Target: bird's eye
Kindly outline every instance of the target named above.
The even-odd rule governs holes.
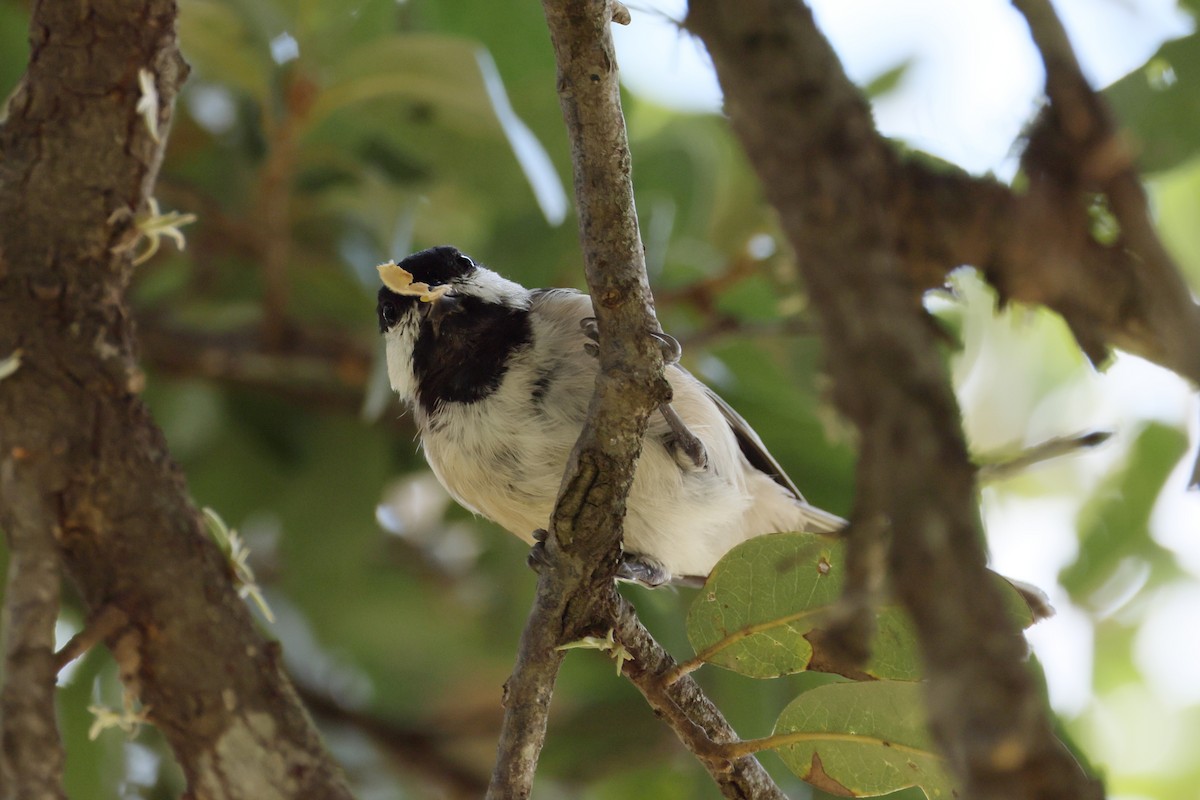
[[[400,312],[398,305],[394,301],[385,298],[380,300],[377,309],[381,333],[386,332],[392,328],[399,320]]]

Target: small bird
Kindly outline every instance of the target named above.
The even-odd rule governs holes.
[[[598,371],[595,321],[590,296],[570,289],[527,289],[481,265],[451,246],[431,248],[378,268],[385,285],[379,290],[377,311],[392,389],[412,408],[425,457],[440,482],[459,503],[532,544],[550,519],[568,457],[582,429]],[[673,399],[652,414],[628,499],[619,578],[649,586],[702,583],[718,560],[731,548],[750,537],[781,531],[835,532],[846,524],[841,518],[808,504],[742,416],[676,362],[679,345],[665,334],[653,333],[664,349]]]

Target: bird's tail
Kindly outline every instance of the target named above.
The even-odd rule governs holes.
[[[847,521],[841,517],[805,502],[803,506],[804,522],[804,531],[815,533],[835,533],[846,527]]]

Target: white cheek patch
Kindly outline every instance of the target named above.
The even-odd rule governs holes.
[[[413,369],[413,353],[418,327],[418,322],[415,314],[406,314],[403,319],[390,330],[384,334],[386,351],[386,360],[390,385],[403,402],[411,404],[415,400],[416,381]]]

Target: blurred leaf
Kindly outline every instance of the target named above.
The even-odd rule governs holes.
[[[267,104],[275,66],[270,55],[269,42],[247,23],[244,10],[218,0],[182,0],[178,22],[181,47],[186,58],[196,71],[196,77],[241,91],[263,106]]]
[[[1136,140],[1139,166],[1152,173],[1171,168],[1200,151],[1200,137],[1195,136],[1200,127],[1200,34],[1194,34],[1166,43],[1143,67],[1122,78],[1107,88],[1104,93],[1116,112],[1123,126],[1131,132]]]
[[[732,549],[716,566],[689,610],[687,624],[688,638],[700,659],[750,677],[771,678],[808,669],[814,655],[814,630],[820,629],[826,615],[841,596],[844,579],[844,543],[837,538],[808,533],[781,533],[753,538]],[[872,677],[912,681],[920,678],[920,660],[915,633],[905,613],[898,607],[888,606],[878,610],[871,657],[863,670]],[[1015,616],[1024,626],[1033,622],[1027,607],[1012,585],[995,575]]]
[[[395,32],[400,24],[403,13],[402,4],[392,0],[354,0],[350,2],[330,3],[305,0],[275,0],[282,18],[278,24],[296,38],[302,60],[318,63],[335,63],[348,50],[366,41]]]
[[[486,50],[467,40],[432,34],[406,34],[376,38],[346,53],[326,71],[328,81],[317,97],[306,122],[314,127],[336,112],[361,104],[400,99],[412,104],[422,114],[433,114],[439,122],[475,135],[502,132],[517,159],[547,220],[553,225],[563,221],[567,208],[566,192],[548,155],[532,132],[514,113],[493,60]]]
[[[903,59],[901,62],[879,74],[863,87],[863,93],[871,100],[877,99],[890,93],[898,88],[912,65],[913,59]]]
[[[1148,185],[1152,193],[1157,225],[1164,241],[1179,264],[1193,288],[1200,288],[1200,230],[1194,222],[1200,218],[1200,157],[1187,162],[1174,169],[1156,176]]]
[[[636,769],[613,770],[598,781],[576,795],[581,800],[628,800],[632,798],[652,798],[656,800],[694,800],[707,796],[718,797],[718,793],[707,776],[698,776],[695,770],[688,769],[683,765],[663,759],[660,755],[652,766]]]
[[[0,109],[4,108],[8,97],[15,88],[26,67],[29,54],[28,36],[29,18],[25,9],[14,4],[0,2]],[[1,110],[0,117],[4,117]]]
[[[1077,560],[1060,571],[1059,579],[1073,601],[1082,605],[1105,603],[1102,590],[1113,579],[1119,577],[1118,570],[1144,563],[1163,576],[1178,571],[1174,556],[1155,542],[1150,536],[1149,521],[1155,503],[1167,479],[1187,448],[1187,436],[1180,430],[1158,423],[1149,423],[1138,435],[1131,447],[1125,464],[1108,477],[1081,511],[1079,519],[1080,551]]]
[[[917,683],[878,681],[834,683],[804,692],[783,711],[772,735],[789,737],[791,743],[774,748],[791,770],[813,785],[842,796],[873,796],[918,785],[929,798],[951,798],[959,795],[944,767],[944,759],[936,752],[926,726],[921,685]]]

